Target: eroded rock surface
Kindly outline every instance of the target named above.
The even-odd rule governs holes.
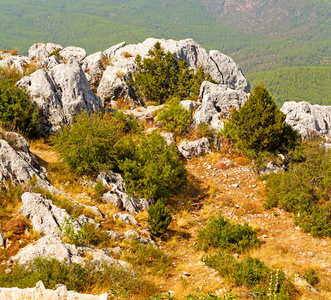
[[[282,112],[286,114],[286,122],[294,128],[303,138],[307,138],[312,134],[316,134],[323,137],[331,138],[331,106],[313,105],[307,102],[296,102],[292,101],[290,102],[285,102],[281,110]]]
[[[43,116],[42,126],[41,130],[44,135],[47,136],[59,130],[62,125],[68,125],[75,114],[85,111],[91,112],[101,109],[102,105],[99,98],[93,92],[79,63],[74,59],[70,59],[67,64],[60,64],[48,70],[42,69],[38,70],[29,76],[23,77],[17,84],[19,87],[24,88],[40,109]]]
[[[60,52],[63,48],[61,45],[52,43],[46,43],[48,44],[40,43],[36,43],[29,48],[29,58],[32,60],[43,60],[50,57],[50,55],[56,52]]]
[[[200,107],[196,111],[193,117],[193,124],[198,125],[204,123],[211,126],[213,129],[218,130],[223,128],[224,122],[220,119],[228,119],[230,115],[231,110],[235,108],[239,110],[246,101],[248,100],[249,94],[242,90],[235,90],[224,85],[217,85],[207,81],[204,81],[201,86],[199,98],[201,99],[202,103]]]

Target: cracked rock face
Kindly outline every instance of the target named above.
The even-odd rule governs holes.
[[[33,178],[36,178],[37,184],[43,188],[50,190],[54,189],[55,190],[47,180],[46,175],[47,171],[41,166],[34,155],[29,150],[30,146],[22,136],[13,132],[2,133],[4,139],[0,139],[0,183],[3,183],[7,180],[11,181],[13,184],[26,183]]]
[[[38,70],[29,76],[23,77],[16,85],[25,89],[35,104],[40,108],[43,118],[41,132],[45,137],[59,130],[62,125],[68,125],[75,114],[85,111],[91,112],[101,109],[102,105],[99,98],[92,91],[83,71],[78,62],[74,59],[70,59],[67,64],[60,64],[48,70],[42,69]]]
[[[285,102],[281,110],[282,112],[286,114],[286,122],[290,125],[300,134],[302,138],[306,138],[315,133],[316,134],[323,137],[331,138],[331,106],[313,105],[307,102],[296,102],[293,101],[289,102]]]
[[[49,57],[50,57],[51,54],[56,51],[60,51],[64,48],[61,45],[52,43],[42,44],[44,43],[36,43],[29,48],[29,58],[32,60],[43,60]]]
[[[23,74],[24,72],[25,66],[26,68],[31,61],[30,58],[24,56],[5,54],[1,54],[0,57],[0,68],[4,68],[5,69],[7,68],[16,69],[19,73]]]
[[[60,228],[66,219],[70,219],[69,215],[65,209],[61,209],[54,205],[51,200],[40,194],[26,192],[21,197],[23,205],[20,211],[23,215],[31,220],[32,226],[34,230],[43,235],[60,235]]]
[[[244,103],[248,100],[249,94],[242,90],[235,90],[228,87],[224,85],[217,85],[207,81],[204,81],[201,86],[199,98],[201,99],[202,103],[200,107],[196,111],[193,117],[193,124],[198,125],[205,123],[211,127],[216,130],[223,128],[224,122],[220,119],[228,119],[233,108],[240,109]]]

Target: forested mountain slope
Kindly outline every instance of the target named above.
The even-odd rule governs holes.
[[[124,41],[131,43],[143,42],[147,37],[181,39],[192,38],[208,50],[216,49],[232,57],[240,66],[253,82],[270,82],[269,73],[263,73],[263,78],[252,73],[287,67],[300,66],[311,66],[322,67],[329,66],[331,53],[330,54],[331,34],[330,19],[331,13],[330,2],[326,0],[295,0],[291,1],[279,0],[173,0],[157,0],[153,1],[141,0],[96,0],[92,2],[85,0],[58,1],[42,0],[0,0],[0,49],[18,49],[20,53],[27,53],[29,46],[37,42],[54,42],[64,46],[73,45],[82,47],[87,50],[88,54],[105,49],[117,43]],[[313,98],[311,102],[323,104],[318,98]],[[308,82],[309,78],[301,78]],[[303,83],[305,87],[311,83]]]

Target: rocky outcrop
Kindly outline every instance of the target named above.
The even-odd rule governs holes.
[[[217,51],[210,51],[209,53],[192,39],[180,40],[180,41],[149,38],[142,43],[134,45],[126,45],[126,43],[119,44],[106,50],[104,53],[111,61],[112,66],[108,66],[104,73],[98,88],[98,94],[105,106],[110,106],[118,99],[122,97],[130,99],[137,104],[136,99],[129,85],[122,79],[130,73],[135,72],[135,57],[139,54],[142,58],[147,57],[150,49],[152,49],[156,42],[160,42],[165,52],[170,51],[177,60],[186,60],[188,66],[196,71],[199,67],[203,67],[205,72],[209,72],[214,80],[219,83],[223,84],[232,89],[244,91],[248,94],[250,86],[242,71],[231,58]]]
[[[153,204],[156,202],[152,199],[139,199],[131,197],[126,194],[125,184],[123,179],[120,174],[112,172],[106,172],[108,173],[103,173],[98,176],[97,180],[99,180],[106,186],[113,188],[102,196],[102,201],[105,203],[111,203],[116,206],[133,214],[137,214],[141,210],[147,210],[151,204]]]
[[[63,48],[62,46],[57,44],[51,43],[43,44],[45,43],[36,43],[29,48],[29,58],[32,60],[38,60],[40,61],[50,57],[50,56],[56,52],[60,52]]]
[[[26,192],[21,197],[23,204],[20,211],[24,216],[30,219],[32,224],[33,230],[43,235],[60,235],[60,227],[64,224],[66,219],[71,219],[69,215],[65,209],[61,209],[54,205],[51,200],[40,194]]]
[[[201,103],[199,102],[194,101],[190,100],[184,100],[180,102],[180,105],[186,109],[186,110],[191,111],[195,110]]]
[[[31,220],[33,230],[37,232],[42,235],[51,235],[62,236],[61,227],[67,222],[72,222],[73,220],[66,210],[58,207],[54,205],[52,201],[48,199],[42,194],[26,192],[21,197],[23,204],[20,211],[23,215]],[[95,227],[101,226],[94,221],[94,220],[87,217],[82,213],[73,223],[75,231],[78,231],[85,224],[89,222],[95,225]]]
[[[129,241],[132,242],[136,241],[142,244],[146,245],[151,243],[151,244],[155,245],[155,243],[154,241],[150,239],[146,239],[142,237],[135,231],[131,229],[131,230],[126,231],[124,234],[125,238]]]
[[[103,294],[99,296],[86,294],[81,294],[74,291],[68,291],[65,285],[61,285],[55,290],[46,289],[41,281],[36,283],[36,287],[32,288],[20,289],[15,287],[13,288],[0,288],[0,299],[3,300],[23,300],[21,299],[30,300],[78,300],[76,299],[83,300],[108,300],[108,294]]]
[[[211,126],[213,129],[218,130],[223,128],[224,122],[220,119],[228,119],[230,115],[231,110],[235,108],[239,110],[246,101],[248,100],[249,94],[242,90],[235,90],[230,88],[225,85],[217,85],[207,81],[204,81],[201,86],[199,98],[201,99],[202,103],[200,107],[196,111],[193,117],[193,124],[198,125],[204,123]]]
[[[163,108],[163,105],[158,105],[160,106],[149,106],[145,108],[146,107],[139,107],[135,109],[130,110],[126,110],[125,113],[130,115],[139,121],[143,121],[147,123],[153,123],[154,118],[158,111]]]
[[[69,124],[74,115],[83,111],[91,112],[101,109],[102,105],[99,98],[92,91],[83,71],[78,62],[74,59],[70,59],[67,64],[60,64],[48,70],[42,69],[38,70],[29,76],[24,77],[16,84],[20,87],[25,89],[33,101],[41,110],[43,117],[42,126],[41,130],[43,135],[47,136],[59,130],[61,126]]]
[[[131,266],[123,261],[117,260],[112,257],[107,253],[105,251],[88,246],[80,246],[78,247],[74,245],[64,243],[59,236],[53,235],[48,235],[38,240],[36,244],[31,244],[22,249],[16,256],[12,257],[12,261],[17,261],[18,263],[23,265],[27,264],[32,261],[36,258],[54,258],[60,261],[66,261],[71,264],[72,263],[78,263],[82,264],[88,259],[85,257],[89,257],[92,263],[98,266],[103,263],[110,265],[116,265],[127,268]]]
[[[183,142],[179,145],[178,149],[181,154],[186,158],[188,159],[193,157],[197,157],[207,153],[210,152],[210,144],[207,138],[205,137],[203,138],[195,141],[189,142]]]
[[[13,132],[6,132],[2,131],[0,134],[0,183],[4,183],[8,180],[15,184],[20,183],[26,183],[35,177],[37,184],[43,188],[50,190],[55,190],[47,180],[46,178],[47,170],[41,166],[34,155],[29,150],[30,146],[22,136]]]
[[[312,135],[318,135],[324,137],[331,138],[331,106],[313,105],[307,102],[296,102],[292,101],[290,102],[285,102],[282,108],[281,107],[281,111],[286,114],[286,122],[290,125],[300,134],[302,138],[306,138]]]

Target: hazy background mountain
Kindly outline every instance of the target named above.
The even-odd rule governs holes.
[[[328,0],[191,0],[157,0],[153,1],[141,0],[97,0],[93,1],[81,0],[11,0],[0,0],[0,49],[18,49],[20,53],[27,53],[29,46],[37,42],[55,42],[64,46],[73,45],[82,47],[90,53],[105,49],[119,42],[138,43],[149,37],[182,39],[191,37],[207,49],[216,49],[231,56],[241,67],[253,85],[264,81],[279,103],[285,100],[306,100],[314,103],[331,104],[330,69],[330,58],[331,30],[330,26],[331,6]]]

